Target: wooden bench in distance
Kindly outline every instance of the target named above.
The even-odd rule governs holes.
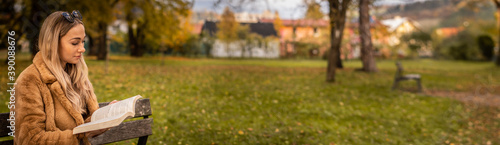
[[[149,99],[141,99],[136,102],[135,110],[136,114],[135,114],[134,118],[138,118],[142,117],[142,119],[125,122],[123,122],[118,126],[112,128],[104,133],[89,140],[93,145],[111,143],[130,139],[139,138],[138,145],[143,145],[147,143],[148,136],[152,134],[152,129],[153,119],[148,117],[152,115],[152,113]],[[0,130],[0,137],[7,137],[11,129],[5,128],[10,124],[7,120],[9,117],[9,113],[0,113],[0,126],[3,126]],[[13,145],[13,140],[0,141],[0,145]],[[99,103],[100,107],[106,106],[109,102]]]
[[[420,92],[422,92],[421,78],[420,74],[410,74],[404,75],[403,73],[404,71],[402,66],[400,62],[396,62],[397,70],[395,77],[394,83],[392,89],[393,90],[397,88],[399,84],[400,81],[411,80],[415,80],[417,83],[419,93]]]

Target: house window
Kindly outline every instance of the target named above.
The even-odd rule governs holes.
[[[314,37],[318,37],[319,35],[317,28],[318,27],[314,27],[313,30],[313,35]]]

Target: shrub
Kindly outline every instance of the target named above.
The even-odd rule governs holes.
[[[455,36],[448,38],[443,41],[441,45],[440,52],[440,56],[444,56],[446,58],[458,60],[479,60],[481,59],[481,55],[479,51],[478,45],[476,43],[474,34],[466,30],[459,33]]]
[[[494,55],[494,51],[493,50],[495,46],[495,44],[491,36],[487,35],[482,35],[478,37],[477,40],[478,45],[481,51],[482,56],[487,60],[492,60]]]

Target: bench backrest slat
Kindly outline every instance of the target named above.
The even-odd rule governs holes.
[[[0,144],[1,145],[13,145],[13,143],[14,145],[13,140],[9,140],[5,141],[1,141]]]
[[[396,74],[396,78],[398,78],[402,76],[403,74],[404,69],[403,68],[401,63],[400,62],[396,62],[397,70]]]

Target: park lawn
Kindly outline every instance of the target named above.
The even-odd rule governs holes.
[[[194,59],[171,57],[165,59],[157,57],[131,58],[121,56],[111,57],[109,64],[89,58],[87,62],[89,69],[89,74],[100,102],[124,99],[139,94],[151,100],[154,121],[153,134],[147,141],[153,144],[333,144],[486,144],[499,144],[498,131],[492,134],[491,129],[482,130],[471,126],[481,107],[469,107],[464,103],[446,97],[440,97],[427,93],[417,93],[390,90],[396,69],[394,61],[386,60],[378,62],[380,72],[372,74],[353,71],[362,65],[360,61],[344,61],[345,68],[337,71],[337,82],[332,84],[325,83],[326,62],[321,60],[266,60]],[[477,87],[500,86],[500,70],[491,63],[479,62],[440,61],[423,59],[402,61],[406,72],[422,74],[424,90],[430,91],[472,92]],[[0,112],[7,112],[8,95],[6,91],[0,91],[1,99]],[[27,56],[16,60],[18,73],[30,63]],[[0,81],[4,87],[7,81],[5,64],[1,64]],[[493,128],[499,128],[499,120],[490,118],[486,119]],[[415,87],[414,82],[404,82],[403,87],[410,90]],[[121,143],[130,144],[134,140]]]

